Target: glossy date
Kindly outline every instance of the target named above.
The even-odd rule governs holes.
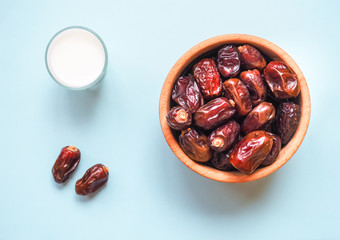
[[[241,64],[239,51],[238,50],[236,46],[232,45],[228,45],[223,47],[218,51],[217,66],[219,71],[224,78],[229,78],[234,77],[239,73],[240,69],[240,64]]]
[[[179,144],[181,148],[185,153],[189,157],[193,160],[200,162],[206,162],[210,160],[212,156],[212,152],[209,147],[207,137],[203,134],[198,132],[198,131],[189,128],[189,129],[182,131],[181,135],[179,137]]]
[[[275,116],[275,108],[271,103],[267,102],[262,102],[251,111],[245,118],[242,123],[242,131],[246,134],[253,131],[263,128],[267,125],[268,125],[274,120]]]
[[[266,67],[266,61],[262,55],[259,50],[254,47],[250,45],[246,44],[247,45],[239,46],[238,49],[239,51],[241,56],[242,66],[246,69],[255,69],[255,68],[261,71],[262,70]]]
[[[290,98],[297,97],[300,92],[300,87],[298,82],[297,77],[292,71],[284,62],[280,61],[271,61],[263,71],[265,80],[275,98],[280,99],[286,99]]]
[[[245,85],[238,79],[237,78],[233,78],[228,80],[223,83],[223,87],[225,94],[225,96],[229,99],[233,101],[236,106],[237,113],[241,116],[243,116],[249,113],[252,109],[252,105],[249,92]]]
[[[236,144],[231,153],[229,159],[231,164],[237,169],[242,172],[249,174],[253,173],[256,169],[264,160],[272,149],[273,141],[269,134],[264,131],[255,131],[246,135],[240,142]]]
[[[251,101],[253,106],[256,106],[262,102],[265,101],[267,94],[266,86],[261,74],[257,69],[253,69],[255,70],[250,70],[241,72],[240,77],[240,79],[247,88],[249,92]]]
[[[199,87],[196,81],[192,75],[188,75],[190,76],[180,77],[175,83],[172,92],[172,99],[179,105],[186,108],[191,112],[193,113],[197,111],[199,107],[200,107],[204,104],[204,100],[199,88]]]
[[[75,186],[75,190],[78,195],[87,195],[95,192],[101,187],[108,181],[109,172],[107,167],[101,164],[96,164],[87,170],[82,178],[77,181]]]
[[[240,133],[240,125],[235,121],[233,120],[216,129],[210,134],[208,138],[209,142],[209,146],[214,150],[218,152],[222,152],[228,150],[238,138]]]
[[[180,106],[176,106],[178,107],[173,107],[168,113],[166,119],[167,117],[167,122],[170,128],[177,130],[182,130],[186,128],[191,125],[192,119],[192,114],[187,109]]]
[[[279,105],[278,110],[277,116],[275,124],[276,130],[277,135],[281,138],[282,144],[287,144],[294,134],[298,126],[300,119],[301,111],[299,105],[296,104],[292,102],[284,102]]]
[[[63,148],[62,149],[52,169],[52,173],[54,180],[58,183],[63,183],[67,181],[72,173],[74,172],[80,161],[80,157],[81,155],[79,149],[78,149],[74,146],[67,146]]]
[[[235,109],[225,97],[220,97],[210,101],[210,102],[204,105],[200,108],[198,110],[194,115],[194,124],[199,127],[204,128],[202,129],[208,130],[212,129],[223,123],[227,122],[235,113]]]
[[[197,81],[204,98],[208,100],[217,97],[221,94],[222,86],[222,81],[221,79],[214,60],[212,59],[207,58],[201,60],[197,63],[194,65],[193,70],[194,77],[195,77]]]

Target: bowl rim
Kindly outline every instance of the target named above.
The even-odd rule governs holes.
[[[293,156],[300,146],[307,131],[310,119],[311,107],[310,95],[307,83],[301,70],[292,58],[282,49],[273,43],[265,39],[256,36],[245,34],[226,34],[210,38],[199,43],[183,54],[176,62],[169,72],[165,80],[161,91],[159,103],[159,115],[161,128],[164,136],[169,146],[179,160],[192,170],[205,177],[216,181],[233,183],[237,183],[253,181],[267,176],[280,168]],[[189,64],[202,54],[226,44],[234,44],[243,44],[247,43],[258,48],[273,60],[282,60],[296,73],[301,90],[299,99],[300,99],[301,116],[299,125],[294,135],[287,145],[281,150],[277,159],[272,165],[258,169],[253,173],[249,175],[241,172],[228,172],[215,169],[206,165],[196,162],[188,157],[181,149],[166,121],[166,116],[170,108],[170,98],[173,85],[180,75]]]

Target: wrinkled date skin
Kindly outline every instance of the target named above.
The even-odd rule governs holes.
[[[217,169],[224,171],[228,171],[235,170],[235,169],[232,165],[229,160],[230,154],[230,152],[221,152],[223,153],[218,152],[214,152],[211,162],[212,166],[216,168]]]
[[[73,146],[67,146],[63,148],[62,149],[52,169],[52,174],[54,178],[54,180],[58,183],[63,183],[67,181],[72,173],[74,172],[80,161],[81,154],[80,153],[79,149]]]
[[[237,169],[242,172],[249,174],[253,173],[256,169],[264,160],[270,152],[272,148],[273,143],[272,139],[267,132],[263,131],[255,131],[246,135],[240,142],[236,144],[231,153],[229,160],[232,165]]]
[[[186,108],[191,112],[193,113],[197,111],[199,107],[200,107],[204,104],[204,100],[197,83],[193,76],[189,75],[190,76],[180,77],[175,83],[172,92],[172,99],[179,105]]]
[[[200,162],[206,162],[210,160],[212,156],[212,152],[209,147],[207,137],[193,129],[189,129],[182,131],[181,135],[179,137],[179,144],[183,151],[193,160]]]
[[[194,65],[193,70],[194,77],[195,77],[197,81],[203,95],[204,99],[208,100],[218,96],[221,94],[222,86],[222,81],[221,79],[215,63],[213,59],[209,59],[208,58],[200,60],[197,64]]]
[[[249,92],[251,101],[253,106],[256,106],[265,100],[267,96],[267,93],[266,86],[262,77],[261,73],[256,69],[252,70],[250,70],[242,72],[241,71],[240,78],[240,79],[247,88]]]
[[[220,127],[216,129],[210,134],[208,138],[209,142],[209,146],[214,150],[218,152],[222,152],[228,150],[238,138],[240,133],[240,126],[237,122],[232,120]]]
[[[289,68],[284,62],[278,61],[271,61],[264,70],[264,77],[266,82],[274,96],[278,99],[286,99],[298,96],[300,92],[300,87],[298,82],[297,77]]]
[[[198,110],[194,115],[194,124],[197,126],[202,128],[206,130],[209,130],[214,128],[221,124],[225,123],[228,120],[234,115],[236,110],[235,109],[225,97],[220,97],[210,101],[210,102],[204,105],[200,108]]]
[[[236,46],[232,45],[229,45],[222,47],[218,52],[217,66],[219,71],[224,78],[229,78],[234,77],[239,73],[240,69],[240,64],[241,64],[239,51],[238,50]]]
[[[75,187],[76,193],[79,195],[87,195],[95,192],[101,187],[108,181],[109,172],[107,167],[101,164],[96,164],[87,170],[82,178],[77,181]]]
[[[183,130],[187,128],[191,124],[192,120],[192,114],[187,109],[180,106],[176,106],[178,107],[173,107],[168,113],[167,117],[167,122],[170,128],[177,130]]]
[[[249,113],[252,109],[252,105],[249,92],[245,85],[238,79],[237,78],[233,78],[228,80],[223,83],[223,87],[225,94],[227,98],[232,100],[236,106],[237,113],[241,116],[243,116]]]
[[[276,130],[277,135],[281,138],[282,144],[287,144],[294,134],[298,126],[300,119],[301,111],[299,105],[296,104],[292,102],[284,102],[279,105],[278,110],[277,116],[275,124]]]
[[[241,56],[242,66],[246,69],[255,69],[255,68],[261,71],[262,70],[266,67],[266,61],[262,55],[259,50],[254,47],[250,45],[246,44],[247,45],[239,46],[238,49],[239,51]]]
[[[268,125],[274,120],[275,116],[275,108],[271,103],[267,102],[262,102],[262,103],[255,107],[246,117],[242,123],[242,131],[246,134],[253,131],[257,130]]]
[[[262,167],[268,166],[275,162],[275,161],[278,156],[281,149],[281,139],[277,135],[271,134],[270,133],[268,134],[272,137],[273,143],[272,148],[270,152],[266,158],[261,164]]]

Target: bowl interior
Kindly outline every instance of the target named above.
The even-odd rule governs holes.
[[[274,44],[264,39],[250,35],[238,34],[229,34],[212,38],[202,42],[192,48],[188,51],[178,60],[170,71],[164,83],[161,94],[160,101],[160,108],[159,110],[161,126],[166,140],[172,150],[179,159],[192,170],[206,177],[217,181],[228,182],[246,182],[255,180],[266,176],[275,171],[287,162],[294,154],[300,145],[306,133],[308,127],[310,115],[310,98],[307,84],[301,70],[290,56],[280,48]],[[166,116],[171,106],[171,91],[175,82],[188,67],[190,67],[194,60],[205,54],[226,44],[246,44],[246,43],[256,47],[269,58],[273,60],[280,60],[285,62],[296,74],[302,91],[296,99],[301,108],[301,119],[296,133],[287,145],[283,147],[277,159],[272,165],[258,169],[253,173],[249,175],[236,171],[229,172],[221,171],[204,164],[192,160],[183,152],[178,143],[178,135],[174,135],[168,126],[166,120]]]

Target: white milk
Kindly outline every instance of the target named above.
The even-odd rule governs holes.
[[[84,29],[75,27],[76,28],[70,28],[60,32],[51,41],[46,54],[46,60],[49,71],[53,78],[62,85],[75,89],[80,89],[88,87],[96,81],[100,80],[104,74],[107,59],[106,58],[106,51],[104,45],[98,38],[98,37],[91,32]]]

